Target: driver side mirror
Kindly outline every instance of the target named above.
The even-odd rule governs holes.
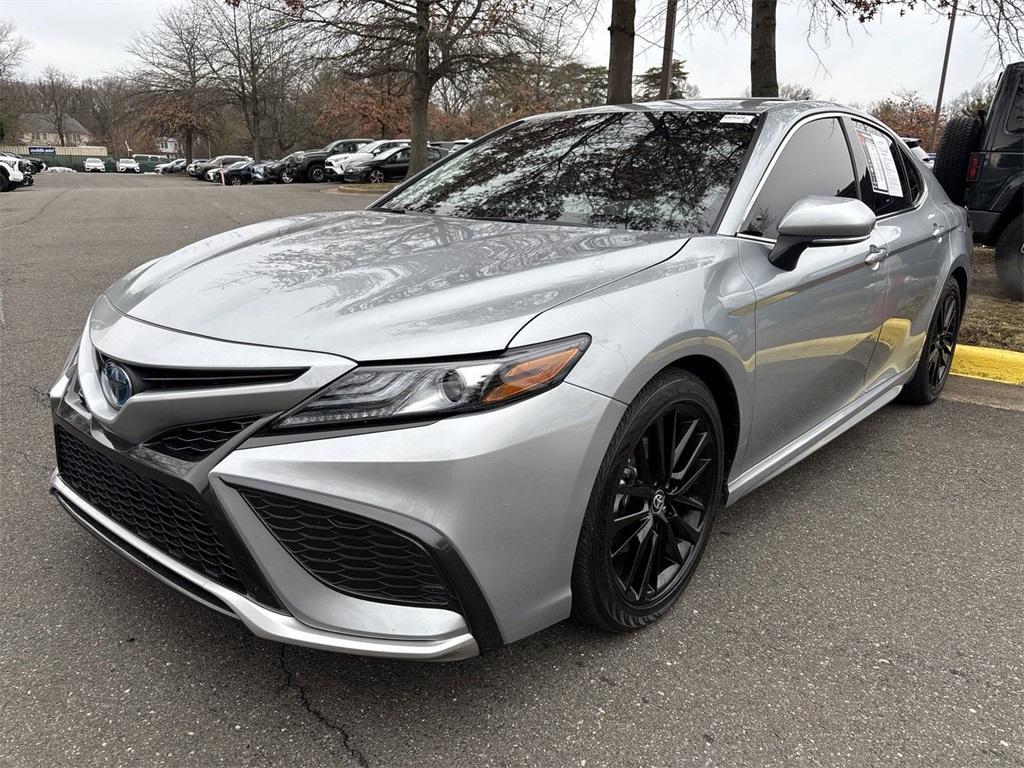
[[[801,254],[808,247],[851,244],[866,240],[874,228],[876,220],[875,214],[861,200],[821,196],[810,196],[797,201],[783,217],[778,226],[778,238],[768,260],[777,267],[788,271],[794,269]]]

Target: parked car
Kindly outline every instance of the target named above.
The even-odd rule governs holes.
[[[224,175],[223,184],[228,185],[235,186],[252,183],[253,178],[252,171],[253,163],[249,160],[243,160],[226,167],[224,170]],[[214,179],[219,181],[220,179]]]
[[[209,160],[206,158],[196,158],[186,166],[186,174],[195,178],[200,178],[200,174],[199,167]]]
[[[277,161],[269,161],[263,164],[262,173],[262,180],[266,183],[293,183],[296,179],[294,168],[295,166],[292,155],[289,155]]]
[[[389,139],[368,142],[351,150],[330,155],[327,159],[325,168],[328,179],[344,179],[344,164],[357,154],[370,156],[374,156],[384,151],[401,146],[408,146],[409,139]]]
[[[18,186],[31,186],[34,182],[34,173],[36,172],[34,164],[28,159],[23,158],[13,153],[7,152],[0,152],[0,158],[8,161],[16,165],[23,175],[23,179]]]
[[[96,172],[105,173],[106,169],[105,163],[101,158],[89,157],[85,159],[83,166],[84,172]]]
[[[203,180],[214,180],[208,177],[208,171],[213,170],[219,171],[220,169],[241,161],[251,161],[251,157],[238,155],[221,155],[201,163],[196,166],[196,177]],[[216,179],[219,181],[219,172]]]
[[[329,158],[330,172],[332,177],[344,179],[347,167],[375,157],[382,153],[398,147],[407,147],[410,143],[408,139],[387,139],[373,142],[360,148],[357,152],[335,155]]]
[[[23,163],[27,163],[30,168],[30,172],[34,174],[44,172],[47,168],[47,164],[35,156],[21,156],[7,152],[2,153],[6,156],[15,158],[19,160]]]
[[[121,158],[116,161],[116,171],[119,173],[141,173],[140,167],[137,161],[133,158]]]
[[[996,268],[1002,284],[1019,300],[1024,300],[1024,61],[1009,65],[1000,77],[987,114],[972,117],[962,116],[951,119],[945,126],[935,161],[935,174],[953,201],[968,208],[973,222],[976,242],[995,247]]]
[[[289,155],[290,173],[295,180],[302,180],[317,183],[324,181],[327,177],[326,162],[329,156],[340,153],[345,154],[354,152],[372,142],[370,139],[338,139],[319,149],[298,151]]]
[[[185,168],[187,164],[187,160],[183,158],[179,158],[169,162],[156,165],[154,169],[157,174],[174,174],[182,172]]]
[[[396,147],[381,153],[373,157],[347,164],[344,178],[346,182],[355,183],[380,183],[404,179],[408,172],[410,161],[410,147]],[[448,154],[447,150],[432,146],[427,146],[427,161],[428,165],[432,164]]]
[[[258,163],[254,163],[251,170],[252,176],[252,183],[270,183],[277,180],[269,178],[266,170],[268,166],[276,164],[278,161],[274,159],[265,159]]]
[[[5,192],[10,191],[21,185],[25,182],[25,175],[22,171],[20,161],[16,158],[11,158],[4,156],[0,156],[0,192]]]
[[[302,214],[228,231],[136,268],[100,296],[51,394],[57,460],[51,488],[74,519],[136,565],[205,605],[234,616],[261,637],[327,650],[413,659],[457,659],[522,638],[571,615],[605,631],[625,632],[649,625],[672,608],[697,567],[719,512],[897,397],[919,405],[937,400],[948,377],[972,267],[969,221],[888,127],[862,112],[830,104],[747,98],[582,110],[522,119],[391,191],[367,210]]]
[[[927,167],[931,169],[933,165],[934,154],[927,152],[921,145],[920,138],[901,137],[901,139],[907,146],[912,154],[922,162]]]

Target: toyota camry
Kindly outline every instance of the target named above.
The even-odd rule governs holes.
[[[82,527],[156,578],[268,639],[355,654],[433,660],[464,658],[509,643],[569,617],[611,633],[642,629],[670,611],[694,574],[720,511],[894,399],[922,405],[937,399],[947,379],[970,281],[971,232],[966,218],[894,132],[864,113],[828,103],[749,100],[670,101],[536,116],[503,127],[405,182],[364,211],[300,215],[235,229],[139,266],[99,296],[51,394],[57,461],[51,492]]]

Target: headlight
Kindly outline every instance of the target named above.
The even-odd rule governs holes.
[[[498,406],[540,393],[555,386],[563,380],[588,346],[591,337],[583,335],[547,343],[514,349],[494,358],[457,361],[358,367],[341,377],[311,399],[275,422],[272,428],[281,429],[343,425],[437,417]]]

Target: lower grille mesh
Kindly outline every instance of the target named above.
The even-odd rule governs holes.
[[[254,416],[210,422],[183,425],[162,433],[147,443],[147,447],[170,456],[191,462],[197,462],[208,456],[253,423],[259,418]]]
[[[63,429],[57,429],[55,438],[59,472],[63,480],[89,503],[139,537],[193,569],[234,591],[245,592],[234,563],[212,525],[198,498],[184,494],[159,481],[146,477],[114,461]]]
[[[239,489],[242,496],[283,545],[303,567],[323,582],[342,592],[369,599],[415,605],[449,605],[452,599],[429,554],[416,540],[394,529],[351,513],[275,494],[249,489]]]

